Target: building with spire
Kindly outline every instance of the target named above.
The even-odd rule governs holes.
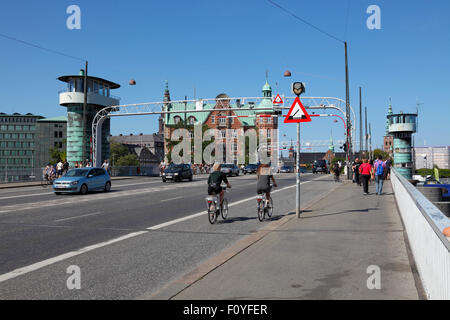
[[[389,125],[390,125],[389,121],[389,117],[393,114],[392,107],[391,98],[390,98],[388,111],[386,119],[386,127],[385,135],[383,141],[383,147],[384,151],[390,155],[391,158],[393,155],[393,143],[394,139],[393,135],[389,132]]]
[[[206,103],[200,100],[193,102],[171,102],[169,89],[166,81],[166,88],[164,94],[164,99],[163,110],[175,112],[163,115],[165,150],[166,155],[170,152],[167,141],[179,124],[183,124],[190,126],[197,124],[207,125],[211,129],[217,129],[220,133],[218,138],[226,139],[226,130],[231,131],[232,138],[226,148],[234,154],[238,154],[240,146],[238,142],[238,130],[242,128],[244,132],[249,129],[255,129],[258,135],[261,133],[266,136],[268,141],[277,141],[278,118],[268,116],[275,114],[275,110],[272,101],[272,89],[266,78],[266,81],[262,88],[262,99],[257,105],[253,102],[242,103],[238,100],[232,102],[227,94],[223,93],[217,95],[215,103]],[[184,112],[176,113],[176,111],[197,111],[201,110],[204,112]],[[229,111],[217,110],[215,109],[229,109]],[[263,118],[259,115],[268,115]],[[243,109],[252,109],[250,110],[241,110]]]

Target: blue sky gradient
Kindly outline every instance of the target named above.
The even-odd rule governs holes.
[[[344,45],[307,26],[264,0],[120,1],[3,1],[0,5],[0,33],[89,60],[89,74],[108,79],[122,85],[113,94],[122,97],[122,104],[163,100],[164,80],[169,81],[172,99],[193,98],[195,86],[197,98],[213,98],[222,91],[231,96],[260,96],[267,69],[274,94],[288,93],[291,80],[306,82],[307,96],[330,96],[345,99]],[[450,56],[450,4],[449,0],[383,1],[359,1],[353,0],[313,1],[273,0],[279,4],[338,38],[348,41],[351,105],[359,111],[359,86],[363,87],[363,107],[367,105],[374,147],[381,147],[389,96],[395,112],[415,112],[417,101],[424,103],[419,109],[419,131],[415,136],[416,145],[450,145]],[[0,37],[1,74],[0,81],[0,112],[34,113],[50,117],[64,115],[66,110],[58,105],[58,91],[65,88],[56,78],[63,75],[76,73],[85,66],[83,62],[30,47]],[[302,140],[328,140],[332,129],[334,140],[344,139],[344,130],[341,122],[336,123],[330,118],[320,118],[302,126]],[[111,134],[150,133],[157,131],[156,116],[113,118]],[[81,7],[81,30],[68,30],[66,8],[73,3]],[[381,8],[381,30],[368,30],[366,8],[373,3]],[[288,138],[295,137],[295,124],[283,125],[279,128]],[[283,72],[288,69],[292,72],[292,79],[283,78]],[[131,77],[137,81],[136,87],[127,85]]]

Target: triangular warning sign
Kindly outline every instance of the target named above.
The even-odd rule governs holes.
[[[275,99],[274,98],[273,104],[283,104],[283,101],[279,94],[278,93]]]
[[[310,122],[311,120],[310,116],[309,115],[306,111],[299,98],[298,96],[294,101],[284,121],[284,123],[291,123],[306,122]]]

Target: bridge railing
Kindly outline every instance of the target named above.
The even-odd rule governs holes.
[[[428,299],[450,299],[450,241],[444,236],[443,231],[445,228],[450,227],[450,220],[419,191],[406,179],[393,169],[393,173],[391,176],[391,181],[399,211],[401,215],[407,234],[409,242],[419,274],[424,289]]]

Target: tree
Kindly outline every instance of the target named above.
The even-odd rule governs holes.
[[[115,162],[115,166],[137,166],[139,165],[139,161],[136,155],[132,154],[128,154],[123,156],[122,156]]]
[[[389,158],[389,154],[384,151],[380,149],[374,149],[373,151],[373,155],[374,159],[378,159],[378,158],[381,154],[382,159],[386,160],[387,159]]]
[[[55,164],[62,160],[66,159],[66,151],[63,151],[56,147],[50,149],[50,162],[51,164]]]

